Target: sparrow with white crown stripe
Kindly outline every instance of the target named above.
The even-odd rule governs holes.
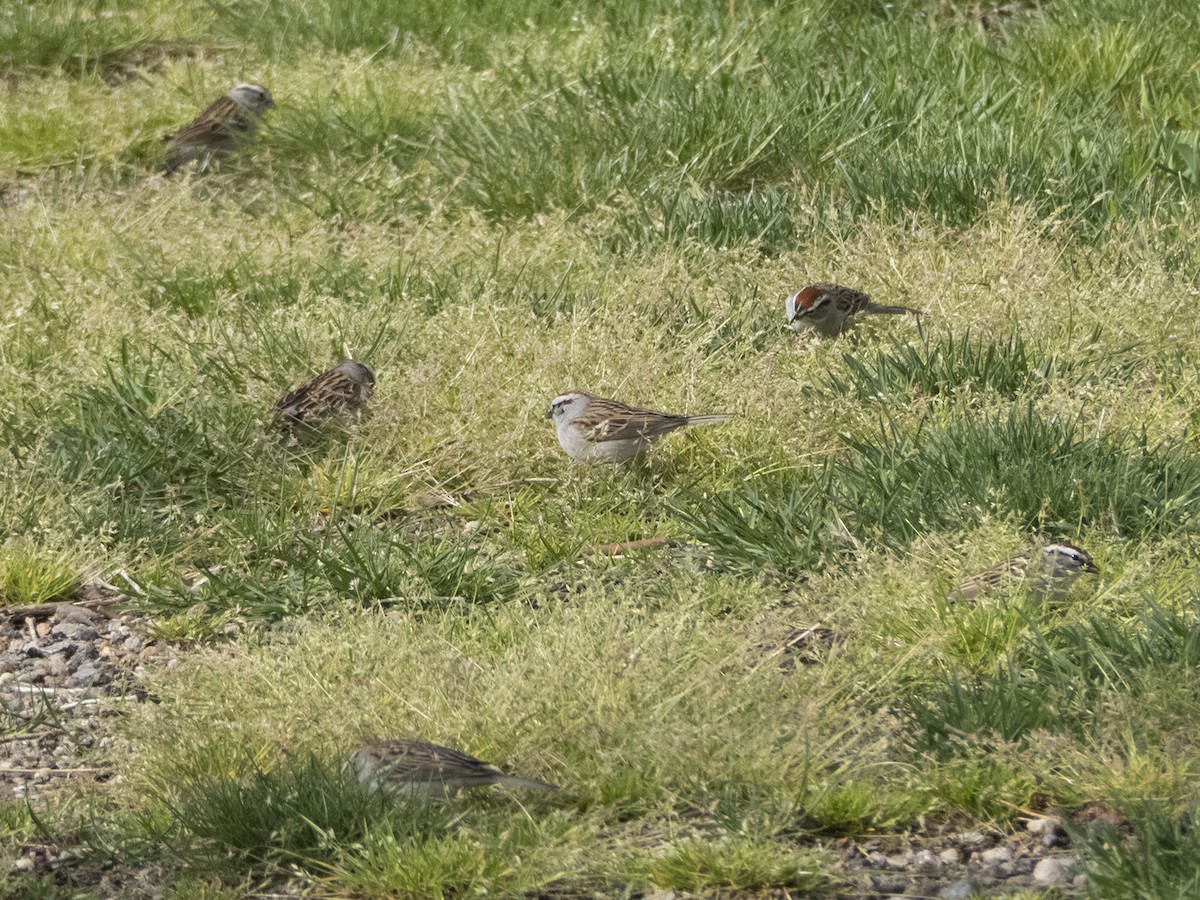
[[[870,314],[896,314],[911,313],[918,316],[922,311],[902,306],[879,305],[871,301],[869,295],[854,289],[831,283],[814,283],[789,296],[786,301],[788,323],[796,332],[810,327],[825,337],[833,337],[841,334],[852,327],[857,317]]]
[[[1021,585],[1030,594],[1044,600],[1056,601],[1064,598],[1078,578],[1085,574],[1099,574],[1100,570],[1086,551],[1070,542],[1058,541],[1035,549],[1033,553],[1014,556],[961,582],[950,595],[950,601],[965,600],[973,605],[982,595]]]
[[[622,462],[640,454],[662,435],[686,426],[715,424],[734,418],[729,414],[719,414],[691,416],[670,414],[629,405],[581,391],[563,393],[554,399],[545,417],[554,420],[560,445],[571,458],[580,462]]]
[[[371,369],[364,364],[354,360],[346,360],[337,366],[322,373],[288,393],[275,404],[275,409],[279,411],[288,426],[311,425],[340,411],[359,413],[371,397],[375,386],[375,376]]]
[[[267,109],[275,105],[270,93],[259,85],[242,83],[237,85],[202,111],[194,120],[170,138],[165,175],[169,177],[180,167],[191,160],[200,159],[204,168],[211,159],[225,156],[243,146],[253,137],[258,121]]]

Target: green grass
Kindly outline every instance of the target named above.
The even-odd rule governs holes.
[[[981,19],[979,4],[928,0],[706,4],[663,0],[624,3],[96,2],[16,3],[0,21],[0,303],[0,601],[13,604],[65,598],[96,577],[126,585],[153,636],[180,643],[181,665],[153,674],[154,705],[123,706],[94,762],[119,776],[84,788],[68,782],[29,809],[0,806],[0,857],[44,828],[82,851],[77,893],[101,895],[88,866],[157,872],[169,897],[239,896],[285,882],[331,894],[424,896],[853,891],[836,863],[836,837],[1005,826],[1022,809],[1119,802],[1135,832],[1077,836],[1095,885],[1143,881],[1161,896],[1193,890],[1185,864],[1196,793],[1196,511],[1200,503],[1197,200],[1200,183],[1200,16],[1182,0],[1031,3]],[[553,798],[498,791],[410,810],[366,797],[340,773],[340,760],[370,733],[438,740],[563,787]],[[569,465],[543,416],[550,398],[572,386],[675,412],[736,412],[733,422],[668,436],[645,464],[610,471]],[[252,148],[206,172],[163,181],[163,138],[235,82],[263,82],[277,100]],[[1052,606],[1012,590],[971,608],[944,599],[957,579],[1052,536],[1083,543],[1104,570]],[[292,443],[270,409],[295,384],[348,355],[368,361],[379,379],[370,415]],[[782,320],[783,296],[812,280],[839,280],[924,314],[868,321],[838,342],[793,335]],[[0,893],[34,897],[48,883],[8,874]],[[669,540],[613,558],[594,548],[648,538]],[[795,631],[817,624],[829,638],[789,648]]]
[[[1116,898],[1147,898],[1163,896],[1186,896],[1200,887],[1200,876],[1193,862],[1197,837],[1194,808],[1177,814],[1162,802],[1129,802],[1126,810],[1133,837],[1120,833],[1114,825],[1106,824],[1072,829],[1072,837],[1086,849],[1087,874],[1095,892]]]

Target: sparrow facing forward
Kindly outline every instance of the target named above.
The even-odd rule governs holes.
[[[996,591],[1021,585],[1030,594],[1042,600],[1057,601],[1063,599],[1078,578],[1084,574],[1099,574],[1100,570],[1086,551],[1065,541],[1052,543],[1036,549],[1033,553],[1015,556],[961,582],[948,598],[952,601],[965,600],[973,605],[980,596]]]
[[[851,327],[858,316],[870,314],[896,314],[911,313],[919,316],[922,311],[901,306],[886,306],[873,303],[866,293],[832,283],[814,283],[789,296],[786,301],[788,323],[796,332],[810,327],[825,337],[833,337],[841,334]]]
[[[375,376],[371,369],[362,363],[354,360],[346,360],[337,366],[322,373],[289,393],[275,404],[287,425],[313,425],[319,420],[343,411],[359,413],[373,394]]]
[[[499,784],[541,791],[557,791],[558,787],[541,781],[503,774],[493,766],[465,753],[439,745],[416,740],[373,740],[354,753],[346,764],[369,789],[402,798],[444,798],[461,789]]]
[[[167,163],[164,175],[169,176],[190,160],[203,159],[201,169],[206,168],[211,159],[225,156],[245,145],[253,137],[259,118],[275,104],[269,92],[261,86],[243,83],[237,85],[202,111],[195,119],[172,137],[167,153]]]
[[[578,390],[555,397],[545,417],[554,419],[560,445],[571,458],[580,462],[622,462],[640,454],[664,434],[686,426],[715,424],[733,418],[728,414],[691,416],[671,414],[630,406],[615,400],[600,397]]]

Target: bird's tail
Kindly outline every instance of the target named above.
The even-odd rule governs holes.
[[[709,415],[686,416],[686,424],[689,426],[698,426],[717,424],[735,418],[734,414],[713,414]]]
[[[557,786],[534,779],[530,779],[508,775],[501,775],[496,777],[496,782],[507,786],[542,791],[552,792],[560,790]]]
[[[186,155],[180,154],[169,158],[163,173],[163,177],[170,178],[176,170],[182,166],[187,160]]]

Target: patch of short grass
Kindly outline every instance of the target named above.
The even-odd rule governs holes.
[[[176,48],[164,40],[162,16],[168,7],[158,2],[114,3],[109,0],[86,0],[82,2],[17,0],[8,6],[0,27],[0,66],[16,71],[58,70],[75,77],[98,76],[111,78],[153,56],[155,50],[165,54]]]
[[[930,413],[911,430],[896,422],[882,421],[875,435],[845,438],[846,449],[813,474],[788,472],[747,481],[720,495],[692,498],[676,510],[691,534],[733,564],[753,568],[768,564],[781,573],[794,575],[825,566],[867,541],[899,547],[931,529],[962,528],[979,522],[983,516],[1012,517],[1024,530],[1074,533],[1085,528],[1110,527],[1138,537],[1183,527],[1193,520],[1200,498],[1200,466],[1185,446],[1172,442],[1150,447],[1142,436],[1114,434],[1084,435],[1082,421],[1043,416],[1031,402],[994,415],[953,414],[945,420]]]
[[[824,860],[821,856],[777,844],[761,843],[751,839],[731,836],[710,841],[691,839],[675,842],[659,848],[633,871],[655,889],[685,891],[691,893],[710,891],[758,891],[776,889],[787,889],[812,892],[826,885],[829,879],[822,872]]]
[[[1031,345],[1019,333],[1000,339],[972,336],[969,331],[960,335],[923,332],[915,342],[890,335],[886,344],[869,357],[849,350],[844,355],[848,376],[833,375],[820,389],[832,397],[852,397],[864,403],[887,398],[939,397],[970,392],[989,398],[1002,397],[1014,399],[1052,390],[1069,391],[1088,381],[1111,379],[1116,374],[1105,367],[1114,365],[1111,352],[1105,352],[1105,360],[1092,359],[1086,349],[1065,356]],[[1084,347],[1097,346],[1098,332],[1082,342]]]
[[[246,753],[239,759],[235,753],[222,759],[225,771],[214,771],[210,764],[190,773],[178,772],[174,781],[161,787],[161,798],[171,818],[171,830],[162,836],[163,850],[175,850],[180,859],[196,869],[221,871],[235,876],[245,869],[246,861],[269,866],[285,866],[296,859],[310,865],[329,858],[339,843],[360,840],[367,820],[383,816],[383,800],[365,789],[353,776],[310,753],[284,755],[281,760],[263,760]],[[415,828],[437,808],[428,806],[406,810],[400,818]],[[203,749],[198,747],[195,762],[203,759]]]
[[[920,746],[939,755],[960,752],[964,746],[957,736],[972,736],[986,744],[989,740],[1018,741],[1039,730],[1069,733],[1086,740],[1105,728],[1097,715],[1119,695],[1133,704],[1148,704],[1143,711],[1148,722],[1155,717],[1151,710],[1194,702],[1190,687],[1165,685],[1162,676],[1168,670],[1191,671],[1197,663],[1200,635],[1193,611],[1159,606],[1151,598],[1131,621],[1097,614],[1078,622],[1040,622],[1026,618],[1027,626],[1003,647],[1003,662],[986,671],[969,671],[956,666],[944,669],[927,689],[910,683],[910,698],[905,704]],[[994,653],[981,659],[999,659],[1002,654]]]
[[[11,540],[0,546],[0,604],[37,604],[70,596],[80,585],[82,577],[77,561],[70,552],[40,546],[34,541],[26,538]]]
[[[1081,851],[1091,890],[1098,895],[1126,900],[1149,900],[1156,897],[1186,897],[1200,889],[1200,874],[1194,864],[1198,838],[1195,810],[1190,808],[1179,814],[1169,804],[1152,800],[1123,804],[1133,835],[1123,834],[1115,825],[1098,823],[1093,825],[1070,827],[1071,837]]]

